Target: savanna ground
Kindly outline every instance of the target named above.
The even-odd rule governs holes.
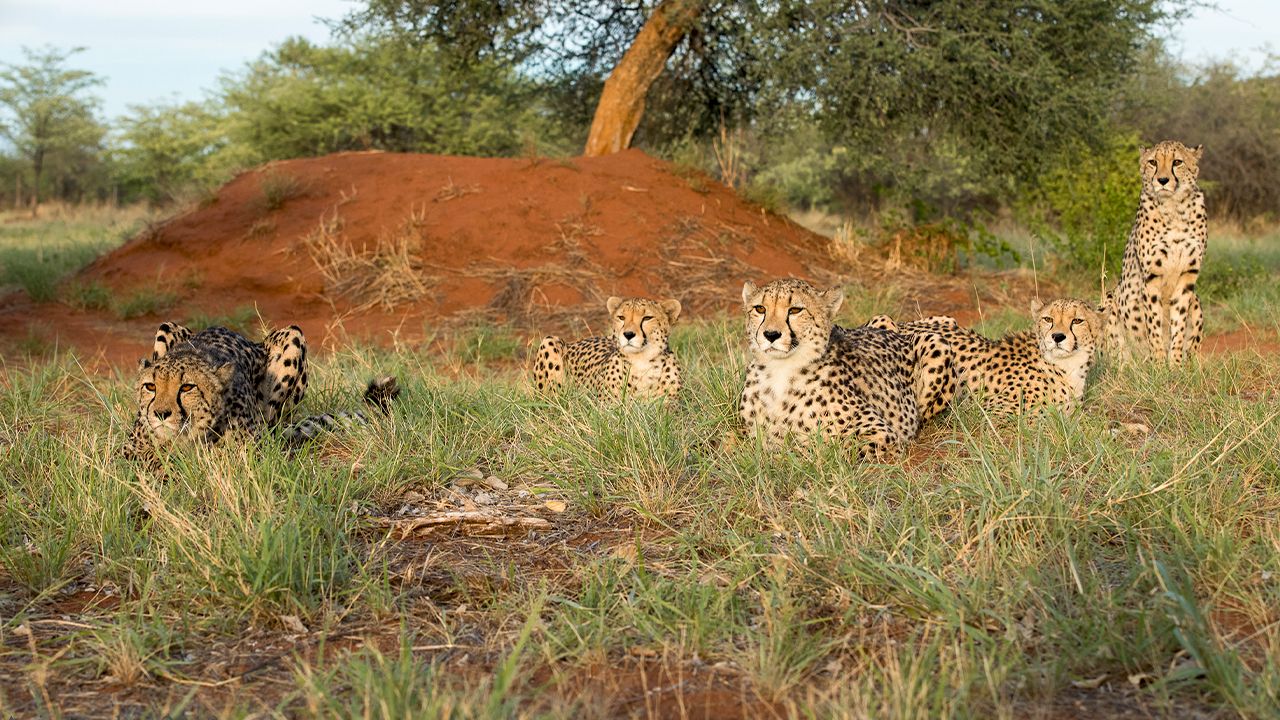
[[[525,340],[498,328],[466,329],[433,352],[353,346],[313,359],[313,386],[302,411],[352,405],[370,374],[394,372],[406,390],[392,418],[373,429],[329,437],[290,457],[274,440],[180,453],[151,470],[117,458],[131,420],[131,368],[104,375],[37,339],[5,356],[0,397],[0,716],[675,717],[1268,717],[1280,714],[1280,358],[1280,238],[1234,239],[1213,231],[1202,292],[1209,301],[1206,353],[1183,369],[1102,367],[1078,416],[1002,422],[966,401],[929,426],[902,464],[859,464],[838,446],[801,453],[767,451],[751,439],[727,445],[745,360],[738,316],[681,323],[672,342],[686,369],[688,392],[680,405],[602,405],[576,393],[540,399],[523,382]],[[102,213],[0,225],[4,285],[133,313],[120,298],[83,296],[56,281],[145,222],[140,214]],[[843,323],[902,304],[899,286],[850,279]],[[1021,307],[985,307],[981,327],[993,333],[1025,324]],[[1002,275],[977,273],[973,287],[997,287]]]

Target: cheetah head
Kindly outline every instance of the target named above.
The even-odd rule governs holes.
[[[622,353],[629,355],[655,355],[667,349],[670,330],[681,312],[681,303],[674,299],[655,301],[647,299],[610,297],[605,304],[612,319],[612,335]]]
[[[157,360],[144,360],[140,362],[136,388],[139,422],[150,434],[155,445],[160,446],[181,440],[207,437],[223,407],[224,390],[231,381],[235,366],[231,363],[215,367],[197,357],[184,353],[171,353]]]
[[[782,279],[759,287],[748,281],[743,288],[743,305],[746,333],[750,349],[757,361],[762,362],[797,357],[805,361],[818,357],[826,350],[834,323],[834,317],[843,301],[843,292],[837,288],[821,292],[806,282],[794,279]]]
[[[1195,188],[1198,174],[1198,162],[1201,157],[1203,146],[1199,145],[1191,149],[1176,141],[1163,141],[1152,147],[1141,149],[1141,165],[1144,193],[1159,198],[1181,196],[1183,192]]]
[[[1103,316],[1097,309],[1085,302],[1073,299],[1057,299],[1045,305],[1036,299],[1031,302],[1031,313],[1036,316],[1036,335],[1043,357],[1052,364],[1059,364],[1079,358],[1089,360],[1096,349],[1103,329]]]

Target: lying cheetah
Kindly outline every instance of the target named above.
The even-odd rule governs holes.
[[[563,386],[567,378],[601,394],[620,400],[623,396],[643,398],[676,396],[681,386],[681,371],[676,358],[668,344],[670,329],[680,314],[681,304],[675,299],[656,301],[646,299],[610,297],[606,303],[612,325],[612,335],[584,339],[567,345],[558,337],[548,336],[540,343],[532,370],[533,384],[540,392]]]
[[[137,413],[125,454],[132,457],[144,457],[180,441],[201,441],[212,444],[227,435],[253,435],[283,418],[304,396],[307,384],[305,337],[296,326],[273,332],[258,344],[226,328],[212,327],[195,334],[177,323],[166,322],[159,325],[151,358],[141,361],[136,385]],[[354,423],[367,423],[363,412],[311,416],[284,429],[284,439],[291,444],[313,437],[321,430]],[[399,391],[394,377],[371,381],[364,398],[386,412]]]
[[[1202,154],[1202,145],[1189,149],[1177,141],[1165,141],[1141,151],[1143,187],[1136,218],[1125,249],[1119,283],[1106,302],[1108,313],[1106,336],[1108,349],[1116,351],[1122,363],[1138,357],[1153,357],[1177,365],[1198,349],[1203,329],[1202,309],[1195,288],[1206,248],[1206,218],[1203,192],[1197,186],[1198,162]]]
[[[860,456],[882,462],[892,458],[901,447],[916,436],[922,423],[946,407],[956,391],[957,381],[951,348],[941,336],[927,331],[909,335],[865,327],[846,329],[834,325],[834,317],[844,298],[839,288],[820,292],[801,279],[776,280],[760,288],[747,281],[742,292],[747,341],[752,355],[740,401],[740,416],[746,427],[763,429],[770,441],[781,443],[792,437],[801,442],[817,431],[830,438],[855,440]]]
[[[1060,298],[1044,306],[1037,298],[1031,305],[1031,313],[1037,317],[1035,330],[1011,334],[999,340],[991,340],[970,329],[961,328],[955,319],[947,316],[937,316],[907,323],[895,323],[885,315],[872,318],[868,326],[908,333],[927,332],[939,334],[947,340],[955,351],[957,368],[961,386],[981,400],[983,407],[994,413],[1015,414],[1025,409],[1057,406],[1069,414],[1083,398],[1087,376],[1094,362],[1104,323],[1103,315],[1084,301]]]

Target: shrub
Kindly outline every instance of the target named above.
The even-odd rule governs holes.
[[[1113,277],[1118,270],[1141,187],[1138,169],[1139,143],[1136,134],[1115,134],[1101,147],[1096,149],[1081,145],[1066,149],[1042,178],[1024,197],[1020,204],[1020,213],[1033,229],[1049,241],[1061,262],[1067,269],[1091,273],[1106,269]]]

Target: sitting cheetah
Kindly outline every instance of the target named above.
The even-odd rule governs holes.
[[[839,288],[820,292],[802,280],[778,280],[759,288],[747,281],[742,291],[746,335],[752,356],[740,401],[740,416],[746,427],[763,429],[771,441],[781,443],[790,436],[802,441],[816,431],[834,439],[854,438],[860,456],[878,461],[891,459],[903,445],[916,436],[922,423],[946,407],[956,391],[957,381],[951,348],[939,334],[922,332],[911,335],[864,327],[845,329],[834,325],[834,317],[844,298]]]
[[[548,336],[540,343],[532,370],[533,385],[540,391],[563,386],[567,378],[589,388],[597,393],[620,399],[624,396],[644,398],[676,396],[681,386],[681,371],[675,356],[668,344],[670,329],[680,314],[681,304],[675,299],[656,301],[646,299],[610,297],[606,303],[612,325],[612,335],[584,339],[567,345],[558,337]]]
[[[141,361],[136,386],[137,414],[126,452],[130,457],[145,457],[175,442],[198,440],[213,444],[226,434],[256,435],[262,428],[276,423],[303,398],[307,383],[305,338],[296,326],[273,332],[257,344],[226,328],[212,327],[195,334],[177,323],[166,322],[159,325],[151,358]],[[368,418],[359,412],[311,416],[285,429],[286,442],[295,443],[313,437],[319,430],[352,423],[365,424]],[[386,412],[392,399],[400,393],[394,377],[388,377],[371,382],[364,399]]]
[[[1035,330],[1011,334],[999,340],[991,340],[969,329],[961,328],[953,317],[937,316],[907,323],[895,323],[885,315],[872,318],[867,325],[906,333],[929,332],[944,336],[955,352],[960,385],[980,399],[984,407],[995,413],[1013,414],[1025,409],[1050,405],[1059,407],[1065,412],[1072,412],[1082,398],[1088,373],[1094,362],[1104,323],[1104,317],[1086,302],[1073,299],[1058,299],[1044,306],[1038,299],[1031,303],[1031,313],[1037,317]]]
[[[1136,218],[1126,246],[1119,283],[1107,300],[1106,345],[1125,362],[1140,356],[1166,360],[1175,366],[1198,349],[1203,329],[1202,309],[1195,288],[1206,248],[1206,219],[1204,197],[1196,182],[1202,145],[1191,149],[1176,141],[1166,141],[1141,151],[1143,186]]]

